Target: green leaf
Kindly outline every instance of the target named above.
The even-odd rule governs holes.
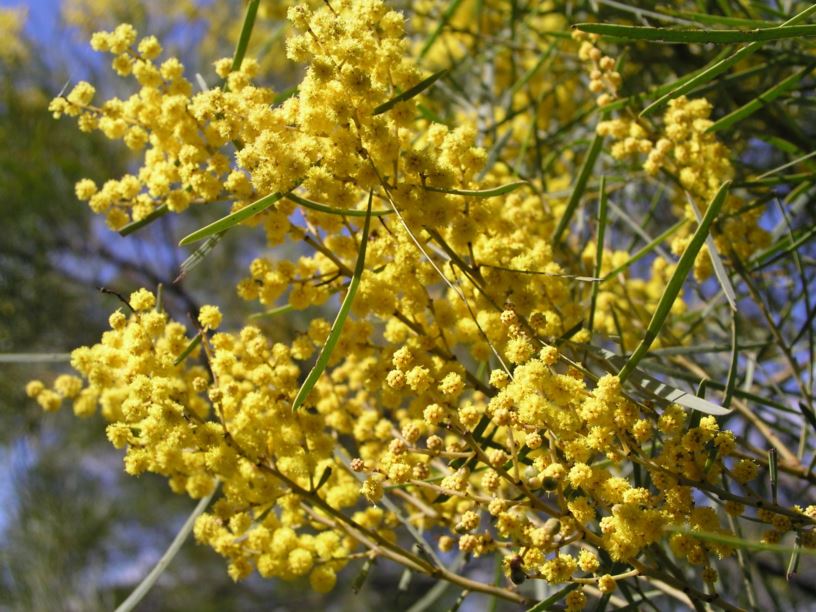
[[[597,279],[600,276],[602,264],[604,245],[605,232],[607,220],[607,201],[605,176],[601,175],[599,190],[600,194],[598,205],[597,226],[597,237],[594,275]],[[591,333],[593,329],[597,297],[601,283],[594,283],[591,290],[590,309],[588,328]]]
[[[371,568],[375,562],[375,559],[368,558],[363,564],[360,571],[353,581],[351,587],[352,592],[356,595],[360,592],[369,574]]]
[[[70,353],[0,353],[0,363],[38,363],[69,362],[71,357]]]
[[[484,166],[477,176],[477,181],[480,181],[484,178],[497,162],[502,151],[513,136],[513,129],[508,129],[499,137],[498,137],[488,153]]]
[[[536,62],[533,66],[531,66],[509,90],[507,96],[510,104],[512,104],[512,100],[516,93],[523,88],[550,57],[555,49],[556,47],[556,41],[554,41]]]
[[[118,233],[122,236],[126,236],[131,234],[166,214],[170,210],[166,204],[162,204],[149,214],[140,220],[131,222],[120,229]]]
[[[334,208],[302,197],[292,192],[286,194],[286,198],[306,208],[322,213],[340,216],[355,217],[364,217],[368,214],[367,211],[363,211],[352,209]],[[383,216],[393,214],[393,210],[385,210],[371,211],[371,216]]]
[[[746,118],[790,89],[798,84],[802,76],[813,69],[813,64],[794,73],[739,108],[721,118],[708,128],[705,132],[713,132],[731,127],[734,124]]]
[[[716,58],[704,69],[695,73],[693,77],[689,79],[687,75],[677,80],[671,90],[653,102],[640,113],[641,117],[646,116],[662,106],[670,100],[685,94],[708,82],[734,65],[748,57],[760,49],[764,41],[759,41],[748,44],[737,51],[722,58]],[[816,11],[816,3],[804,10],[775,29],[780,29],[792,26],[802,21]]]
[[[754,265],[748,271],[755,272],[758,270],[774,263],[788,254],[797,250],[800,246],[808,241],[816,235],[816,225],[792,241],[790,236],[785,236],[769,248],[755,256],[751,261]]]
[[[736,312],[731,312],[731,341],[732,345],[729,366],[725,388],[725,393],[723,399],[723,403],[724,407],[729,408],[735,391],[739,352],[739,327]]]
[[[604,138],[596,133],[580,170],[576,183],[566,207],[553,235],[553,243],[559,243],[562,235],[568,226],[575,211],[584,193],[589,177],[593,170],[596,161],[602,149]]]
[[[282,103],[288,99],[294,96],[298,93],[298,86],[296,85],[283,90],[275,95],[272,102],[273,105],[278,105]]]
[[[197,517],[202,514],[209,504],[217,489],[217,485],[210,494],[201,499],[181,528],[164,554],[154,567],[124,602],[117,607],[115,612],[129,612],[135,608],[163,573],[166,568],[176,555],[192,530]]]
[[[773,503],[777,503],[778,491],[778,452],[773,448],[768,451],[769,477],[771,486],[772,498]]]
[[[789,581],[792,575],[798,573],[799,562],[802,550],[802,539],[801,534],[797,533],[797,536],[795,544],[795,548],[792,554],[787,567],[785,577]]]
[[[236,46],[233,57],[233,61],[231,67],[231,71],[236,71],[240,69],[246,52],[253,29],[260,2],[260,0],[250,0],[247,5],[245,17],[239,39]]]
[[[605,111],[610,112],[621,109],[631,104],[635,104],[642,100],[656,96],[663,96],[670,93],[676,88],[705,71],[708,68],[706,66],[686,74],[674,81],[654,87],[647,91],[624,98],[618,99],[603,107]],[[721,50],[709,63],[709,66],[731,56],[730,48],[726,47]]]
[[[250,314],[248,318],[249,320],[256,319],[274,316],[286,312],[291,311],[294,307],[290,304],[285,304],[285,305],[262,312]]]
[[[444,193],[454,195],[467,196],[483,198],[488,198],[506,194],[511,192],[521,187],[530,184],[526,181],[517,181],[493,188],[481,190],[466,190],[442,188],[426,186],[425,189],[428,191]]]
[[[646,26],[631,26],[614,24],[582,23],[572,27],[582,31],[627,40],[634,40],[650,42],[675,43],[685,44],[692,43],[710,43],[721,44],[744,43],[758,43],[789,38],[807,37],[816,35],[816,25],[803,25],[783,26],[768,28],[761,28],[750,30],[711,30],[658,28]]]
[[[709,235],[706,238],[706,243],[714,271],[717,279],[729,304],[732,312],[737,312],[736,295],[733,286],[718,251],[713,236]],[[687,200],[693,211],[697,220],[698,224],[702,222],[702,216],[693,198],[689,192],[686,192]]]
[[[389,110],[401,102],[406,101],[416,96],[429,87],[437,80],[447,72],[447,69],[443,69],[426,78],[404,92],[401,93],[378,106],[372,111],[372,115],[379,115]]]
[[[673,533],[678,533],[686,535],[702,540],[722,544],[736,548],[751,550],[762,552],[793,553],[797,553],[812,556],[816,556],[816,548],[806,548],[798,546],[789,546],[778,544],[771,544],[753,540],[748,540],[729,535],[711,532],[698,531],[679,529],[677,530],[669,530]]]
[[[669,404],[675,403],[695,411],[717,416],[724,416],[733,411],[729,408],[724,408],[707,400],[667,384],[647,374],[640,369],[634,368],[629,375],[629,382],[641,389],[644,393],[654,396]],[[593,353],[615,368],[619,369],[627,365],[623,358],[603,348],[593,347]]]
[[[602,278],[600,283],[604,283],[620,274],[636,262],[644,257],[656,248],[660,244],[676,232],[688,222],[686,219],[682,219],[656,237],[637,252],[626,262],[617,267]]]
[[[696,257],[706,240],[711,225],[725,202],[730,185],[730,181],[726,181],[721,186],[709,205],[703,218],[682,256],[658,304],[643,338],[619,374],[620,381],[624,381],[632,373],[639,362],[646,354],[653,341],[657,338],[668,316],[676,298],[682,289],[687,276],[693,265]]]
[[[541,612],[552,609],[555,604],[556,604],[568,595],[572,591],[581,586],[577,583],[572,583],[558,591],[546,599],[527,609],[527,612]]]
[[[370,191],[367,212],[362,233],[357,261],[346,295],[341,305],[328,337],[319,354],[315,364],[297,394],[293,403],[292,411],[296,411],[304,402],[328,364],[329,359],[340,337],[344,324],[349,313],[363,273],[371,218],[371,206],[374,193]]]
[[[748,27],[761,28],[776,27],[774,23],[768,21],[756,19],[736,18],[736,17],[717,15],[712,15],[704,13],[680,11],[669,11],[671,14],[687,18],[702,24],[723,24],[738,27]]]
[[[255,202],[188,235],[181,240],[179,245],[183,246],[217,234],[221,234],[232,227],[253,216],[265,210],[280,199],[284,194],[278,193],[274,193],[263,197]]]
[[[225,232],[221,232],[210,237],[189,256],[184,260],[180,266],[179,273],[173,283],[180,281],[183,278],[203,260],[218,244],[222,239]]]
[[[180,365],[192,352],[202,341],[202,334],[200,331],[190,342],[188,345],[176,359],[174,362],[174,365]]]
[[[422,60],[431,48],[440,35],[445,26],[451,19],[462,3],[462,0],[452,0],[446,9],[434,30],[425,42],[419,52],[418,59]]]
[[[318,482],[315,486],[313,490],[315,492],[319,491],[328,480],[332,474],[333,470],[332,470],[331,466],[326,466],[322,473],[320,478]]]

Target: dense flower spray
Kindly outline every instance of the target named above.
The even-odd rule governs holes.
[[[222,483],[219,500],[196,523],[195,536],[228,560],[230,576],[238,581],[256,570],[264,577],[307,578],[317,592],[331,591],[343,567],[360,557],[386,557],[414,570],[518,602],[528,599],[517,587],[528,579],[577,585],[565,600],[570,610],[582,609],[591,593],[613,594],[619,581],[642,575],[705,598],[704,587],[688,585],[656,558],[656,543],[667,541],[675,558],[691,565],[708,586],[718,579],[714,561],[735,553],[727,538],[699,539],[694,534],[733,536],[727,517],[748,514],[769,526],[771,540],[790,530],[812,544],[815,511],[763,502],[750,490],[759,466],[715,418],[647,397],[612,373],[600,375],[580,363],[595,331],[616,336],[630,348],[640,339],[674,269],[674,261],[658,256],[646,281],[618,272],[627,252],[589,244],[574,266],[559,259],[551,236],[567,206],[563,197],[545,198],[544,191],[570,183],[564,164],[552,159],[544,176],[513,184],[514,169],[491,158],[500,142],[491,141],[483,122],[508,122],[521,137],[510,146],[520,169],[528,162],[523,144],[563,110],[557,102],[584,88],[578,76],[553,86],[532,54],[506,58],[496,88],[524,67],[536,104],[515,112],[519,91],[493,117],[461,109],[451,122],[437,121],[418,95],[405,95],[428,77],[419,69],[403,15],[378,0],[331,0],[320,5],[292,4],[287,55],[306,69],[294,95],[280,96],[258,84],[259,64],[247,59],[235,70],[228,58],[214,63],[223,84],[196,93],[177,58],[162,58],[161,43],[126,24],[92,35],[93,49],[113,55],[113,70],[138,84],[131,97],[97,102],[93,85],[82,82],[50,105],[55,116],[75,116],[82,131],[98,130],[144,156],[137,171],[101,185],[82,179],[75,192],[114,229],[164,213],[230,200],[234,213],[274,194],[276,202],[244,223],[262,228],[270,247],[288,242],[307,244],[309,252],[295,260],[256,256],[236,290],[244,300],[299,309],[327,304],[350,287],[362,240],[367,240],[364,272],[327,366],[300,410],[291,410],[308,365],[333,331],[329,321],[316,317],[287,345],[253,325],[221,332],[222,316],[217,306],[202,306],[193,331],[172,319],[152,292],[142,288],[127,299],[131,311],[115,311],[99,344],[74,350],[71,363],[81,378],[61,375],[50,389],[36,380],[26,390],[48,411],[69,400],[80,417],[101,409],[112,445],[124,449],[127,473],[161,473],[174,491],[200,499]],[[640,157],[646,175],[670,174],[703,208],[733,171],[728,150],[710,133],[710,103],[677,97],[655,124],[605,114],[595,132],[611,139],[611,158]],[[603,55],[593,38],[562,41],[591,72],[587,89],[601,110],[618,98],[622,80],[614,59]],[[768,242],[755,211],[731,216],[718,235],[717,248],[745,258]],[[505,585],[480,584],[443,566],[437,556],[455,547],[472,557],[498,556],[509,580]],[[594,330],[586,327],[588,284],[576,277],[600,255],[597,274],[618,273],[597,291]],[[462,43],[465,33],[446,33],[428,62],[441,61],[439,49]],[[656,346],[689,332],[679,318]],[[710,276],[705,253],[698,257],[698,278]],[[676,236],[671,248],[681,253],[691,232]],[[692,226],[696,219],[684,199],[679,208]],[[564,27],[564,17],[548,16],[547,26]],[[733,197],[726,208],[733,214],[742,204]],[[671,309],[678,316],[686,307],[680,298]]]

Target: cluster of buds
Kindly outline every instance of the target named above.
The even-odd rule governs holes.
[[[579,50],[579,60],[586,62],[592,62],[592,68],[590,72],[590,78],[589,89],[592,93],[598,95],[596,99],[598,106],[602,107],[607,105],[617,98],[617,93],[622,81],[621,75],[615,68],[615,59],[605,54],[595,45],[599,38],[597,34],[588,34],[575,29],[572,33],[572,38],[581,43]]]

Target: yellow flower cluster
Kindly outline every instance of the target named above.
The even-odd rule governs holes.
[[[653,177],[663,170],[676,179],[682,189],[686,190],[702,214],[722,183],[733,178],[734,172],[731,160],[731,152],[708,130],[713,124],[710,118],[713,106],[703,98],[690,100],[683,96],[670,100],[664,114],[662,132],[654,137],[646,125],[633,119],[623,117],[599,122],[596,133],[616,140],[610,153],[617,159],[640,154],[648,154],[642,168]],[[744,202],[740,198],[729,196],[724,207],[725,213],[730,213],[720,229],[714,233],[718,250],[724,254],[734,254],[743,260],[766,246],[769,241],[768,233],[759,226],[762,209],[753,207],[743,212]],[[678,199],[684,217],[692,222],[672,240],[672,250],[678,254],[682,253],[691,237],[689,227],[694,227],[697,217],[686,196],[681,193]],[[701,280],[710,276],[713,270],[706,246],[695,261],[695,276]]]
[[[217,480],[223,481],[223,497],[196,523],[196,537],[230,560],[230,574],[238,580],[256,568],[263,575],[291,579],[308,574],[317,591],[325,592],[334,585],[334,575],[353,546],[344,533],[328,528],[303,511],[300,500],[285,487],[275,472],[308,492],[320,482],[319,496],[336,509],[352,507],[360,496],[357,480],[337,465],[333,455],[335,440],[326,429],[326,416],[315,413],[292,414],[290,401],[297,390],[298,367],[292,361],[289,346],[269,343],[257,328],[247,327],[236,334],[217,333],[204,341],[204,350],[211,355],[206,367],[176,362],[191,341],[182,325],[172,321],[158,308],[153,294],[141,289],[128,299],[135,312],[128,317],[119,310],[110,317],[111,328],[96,346],[75,349],[70,362],[88,383],[70,375],[57,378],[54,392],[33,380],[26,389],[47,410],[57,409],[62,398],[70,398],[78,415],[88,415],[99,405],[108,422],[107,437],[116,448],[126,448],[125,470],[134,476],[148,471],[166,476],[172,489],[198,499],[211,492]],[[200,318],[207,327],[216,327],[220,315],[215,307],[203,306]],[[367,513],[364,521],[373,529],[385,528],[383,512]],[[296,531],[305,526],[311,527],[308,533]]]
[[[420,539],[434,528],[440,552],[457,548],[473,556],[500,555],[511,583],[537,578],[552,583],[575,581],[610,594],[623,576],[645,575],[670,580],[642,556],[653,544],[668,540],[675,555],[699,567],[709,585],[717,578],[712,558],[732,554],[729,546],[696,538],[692,533],[731,534],[700,492],[726,500],[731,516],[744,514],[758,466],[737,453],[735,438],[712,417],[692,418],[679,407],[638,400],[611,374],[599,378],[572,360],[590,338],[580,293],[556,259],[551,241],[562,197],[550,203],[543,190],[571,182],[558,162],[517,190],[489,191],[516,176],[506,164],[489,167],[478,117],[460,117],[459,128],[415,119],[422,109],[409,93],[424,77],[408,54],[404,17],[378,0],[333,0],[316,7],[300,3],[289,8],[288,56],[307,67],[295,94],[279,102],[271,90],[254,83],[259,65],[246,59],[238,71],[225,59],[214,65],[225,86],[195,93],[173,57],[157,64],[161,44],[126,25],[93,36],[94,49],[114,54],[113,70],[136,79],[141,89],[130,98],[93,105],[94,87],[82,82],[50,108],[145,153],[139,172],[99,186],[86,179],[76,184],[76,194],[117,228],[164,207],[178,213],[191,204],[229,199],[235,211],[264,196],[277,193],[281,199],[248,222],[262,225],[269,245],[306,244],[310,250],[295,260],[257,256],[236,291],[245,300],[300,309],[322,305],[355,283],[367,202],[373,210],[360,285],[324,371],[298,411],[291,410],[306,368],[333,331],[328,321],[317,317],[287,345],[255,326],[221,333],[222,313],[215,305],[202,306],[193,338],[145,289],[129,296],[130,315],[117,310],[99,344],[74,350],[71,364],[83,377],[59,377],[53,390],[34,380],[26,391],[49,411],[69,397],[81,416],[101,405],[112,444],[125,450],[125,468],[131,475],[151,471],[167,477],[173,490],[202,498],[221,481],[223,494],[196,523],[195,536],[227,559],[233,579],[252,573],[292,580],[306,575],[318,593],[332,589],[338,572],[354,558],[384,556],[413,569],[492,592],[432,564],[424,542],[418,555],[399,545],[405,531]],[[600,122],[597,133],[613,138],[612,156],[647,155],[646,170],[672,173],[701,205],[732,171],[727,149],[708,133],[710,105],[680,98],[672,102],[659,139],[648,126],[625,118]],[[635,346],[674,268],[657,257],[649,279],[623,278],[603,285],[597,295],[595,328]],[[622,77],[590,39],[581,39],[577,57],[593,64],[589,89],[602,107],[616,95]],[[809,539],[812,512],[769,504],[755,518],[771,526],[769,540],[791,529]],[[552,99],[510,127],[532,133],[556,111]],[[563,99],[575,82],[555,86],[531,73],[533,97]],[[603,252],[601,275],[628,259],[624,251]],[[513,84],[510,55],[498,61],[500,86]],[[587,593],[577,588],[565,600],[571,611],[586,605]],[[743,215],[734,217],[759,244],[759,230]],[[745,495],[719,488],[724,476],[745,489]],[[596,260],[592,245],[574,267]],[[467,36],[460,32],[438,43],[444,47]],[[535,55],[525,55],[521,66],[535,68]],[[631,573],[611,575],[613,562]]]
[[[29,52],[22,31],[27,15],[27,11],[21,6],[19,7],[0,7],[0,63],[9,63],[27,59]]]

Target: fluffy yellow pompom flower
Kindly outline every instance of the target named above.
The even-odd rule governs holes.
[[[219,308],[217,306],[209,305],[205,305],[201,307],[198,318],[199,323],[204,327],[208,329],[216,329],[220,326],[222,319],[222,315]]]

